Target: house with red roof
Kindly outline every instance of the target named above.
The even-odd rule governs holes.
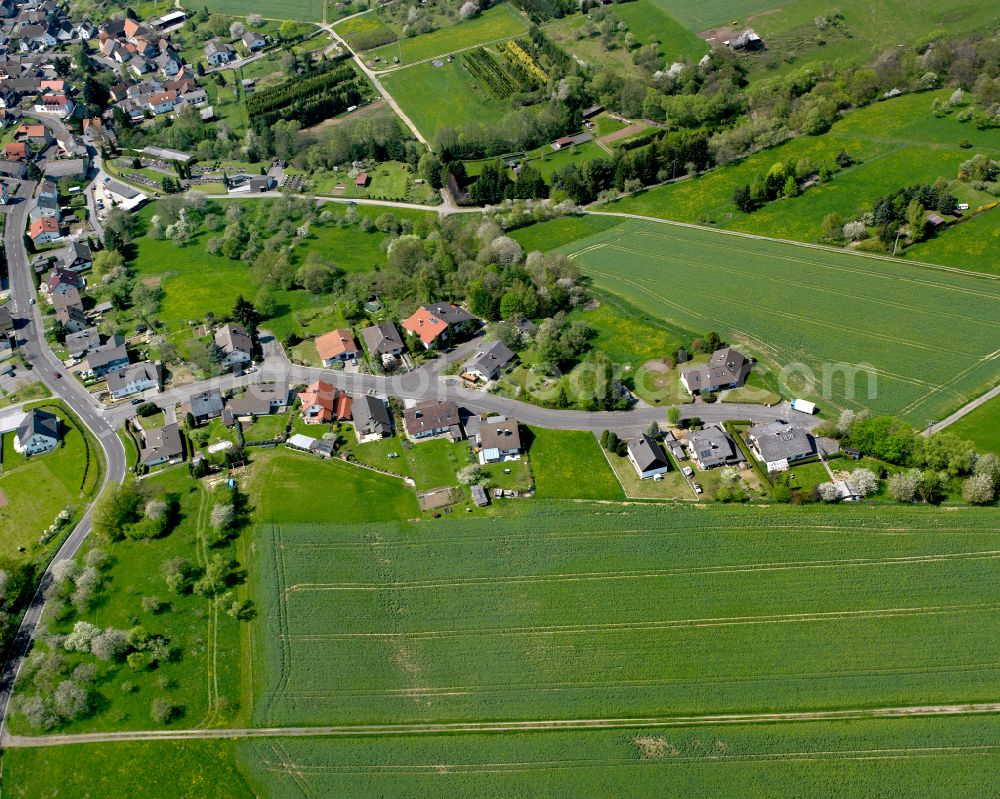
[[[31,153],[26,142],[21,141],[19,142],[11,142],[4,146],[4,159],[11,161],[20,161],[28,159]]]
[[[33,242],[37,245],[57,241],[61,239],[61,235],[58,221],[54,217],[44,216],[36,219],[30,224],[29,234]]]
[[[34,106],[35,111],[41,113],[53,113],[61,118],[65,118],[71,115],[75,107],[72,100],[62,93],[45,93],[36,102]]]
[[[315,344],[321,360],[326,367],[338,362],[356,361],[360,351],[350,330],[346,329],[338,329],[315,338]]]
[[[323,424],[351,419],[351,397],[331,384],[319,379],[297,395],[301,401],[300,417],[307,423]]]
[[[416,336],[424,347],[439,346],[449,339],[476,323],[476,318],[460,307],[452,304],[421,305],[412,316],[401,323],[408,334]]]

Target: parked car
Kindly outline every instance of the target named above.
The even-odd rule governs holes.
[[[694,472],[690,467],[682,467],[682,473],[684,476],[689,478],[693,476]]]
[[[143,399],[141,398],[137,398],[132,400],[131,401],[131,405],[139,405],[143,403]]]
[[[703,490],[699,483],[693,483],[693,487],[696,493],[696,494],[700,494],[704,491]]]

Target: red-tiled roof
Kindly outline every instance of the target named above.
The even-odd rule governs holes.
[[[316,338],[315,343],[321,360],[325,361],[345,355],[358,353],[359,349],[350,330],[344,329],[338,329]]]
[[[435,316],[421,305],[411,317],[401,323],[404,329],[420,337],[421,341],[426,345],[430,344],[448,328],[447,323]]]

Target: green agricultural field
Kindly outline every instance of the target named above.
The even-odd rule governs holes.
[[[4,794],[15,799],[35,799],[39,797],[100,797],[104,799],[132,799],[140,794],[149,797],[188,797],[192,799],[248,799],[257,796],[237,768],[233,743],[229,741],[161,741],[157,742],[123,742],[5,750],[3,758]]]
[[[439,522],[345,525],[266,523],[254,534],[259,558],[255,583],[263,615],[255,645],[263,660],[254,720],[259,725],[561,719],[836,709],[988,701],[1000,669],[993,654],[1000,643],[994,561],[997,538],[993,511],[961,509],[944,514],[925,508],[669,507],[536,501],[529,514],[502,521],[462,517]]]
[[[930,113],[931,103],[943,93],[912,94],[850,112],[823,136],[797,138],[696,178],[657,188],[613,204],[613,210],[681,221],[701,223],[773,237],[815,242],[821,235],[824,216],[836,211],[845,221],[859,218],[878,197],[914,183],[954,178],[961,163],[977,152],[1000,154],[996,136],[955,121],[953,116],[939,118]],[[830,182],[811,187],[797,198],[776,200],[749,214],[739,211],[731,201],[734,187],[752,182],[756,175],[764,175],[775,162],[808,159],[817,171],[822,164],[831,164],[841,149],[855,159],[856,164],[834,175]],[[922,245],[914,249],[912,257],[964,268],[968,259],[973,268],[989,259],[989,234],[970,229],[971,253],[967,257],[959,244],[938,248]],[[952,236],[965,240],[962,227],[942,234],[942,239]],[[973,149],[958,147],[961,140],[968,139]]]
[[[964,269],[996,275],[1000,275],[1000,211],[993,209],[961,223],[947,228],[921,243],[906,249],[904,257],[935,263],[955,265]]]
[[[27,556],[16,551],[23,545],[31,557],[45,550],[39,539],[62,511],[68,509],[76,520],[101,482],[103,455],[96,441],[80,427],[75,418],[67,415],[64,406],[57,402],[35,404],[59,416],[62,444],[55,450],[26,459],[24,455],[16,453],[13,447],[15,432],[2,435],[2,467],[0,471],[0,556],[22,559]]]
[[[996,382],[1000,366],[996,345],[1000,285],[967,273],[949,272],[898,262],[671,225],[633,221],[558,249],[574,258],[600,289],[619,295],[642,310],[699,334],[713,329],[766,361],[754,367],[776,377],[785,396],[806,395],[815,398],[830,411],[838,407],[868,408],[875,411],[898,414],[920,426],[956,408]]]
[[[663,11],[679,20],[692,31],[699,32],[712,26],[730,23],[774,8],[776,4],[773,0],[702,0],[696,3],[692,3],[685,0],[653,0]]]
[[[919,796],[928,799],[976,799],[990,794],[999,757],[993,743],[996,725],[993,717],[797,723],[760,727],[735,725],[672,729],[627,728],[601,731],[507,733],[500,735],[417,735],[398,738],[310,738],[251,741],[236,746],[242,762],[262,773],[261,786],[265,797],[334,796],[349,799],[456,796],[501,799],[513,796],[544,796],[553,798],[683,796],[692,799],[713,799],[735,795],[752,799],[792,796],[815,799],[882,799],[888,796]]]
[[[948,427],[948,431],[965,439],[973,441],[978,451],[983,452],[993,452],[1000,455],[1000,398],[994,398]]]
[[[496,124],[511,110],[510,103],[497,101],[486,95],[461,64],[461,58],[457,58],[450,63],[444,62],[439,66],[426,62],[385,74],[380,79],[386,89],[397,101],[402,109],[427,139],[431,140],[442,127],[460,128],[470,119],[485,125]]]
[[[359,36],[364,37],[376,34],[391,33],[391,28],[382,21],[376,14],[372,12],[349,18],[337,23],[335,27],[337,34],[344,38],[354,49],[358,49],[357,41]]]
[[[512,231],[510,235],[518,241],[526,252],[539,251],[546,252],[584,237],[600,233],[623,223],[621,219],[609,216],[582,215],[580,216],[566,216],[543,223],[537,223]]]
[[[237,16],[244,16],[255,13],[269,19],[305,21],[310,22],[323,21],[325,0],[206,0],[201,4],[212,12]]]
[[[476,17],[423,34],[408,38],[402,38],[396,42],[368,52],[366,56],[378,56],[387,63],[392,63],[393,58],[399,58],[402,65],[434,58],[482,44],[487,44],[522,34],[528,29],[527,20],[509,3],[501,3],[484,11]]]

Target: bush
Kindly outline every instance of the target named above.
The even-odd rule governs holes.
[[[964,481],[962,493],[965,500],[970,503],[980,505],[992,503],[996,496],[996,491],[994,483],[988,474],[975,474]]]
[[[160,411],[159,407],[153,402],[145,402],[137,406],[136,411],[137,415],[144,417],[155,415]]]
[[[156,698],[151,705],[151,717],[156,724],[167,724],[177,718],[181,713],[182,708],[178,705],[164,698]]]

